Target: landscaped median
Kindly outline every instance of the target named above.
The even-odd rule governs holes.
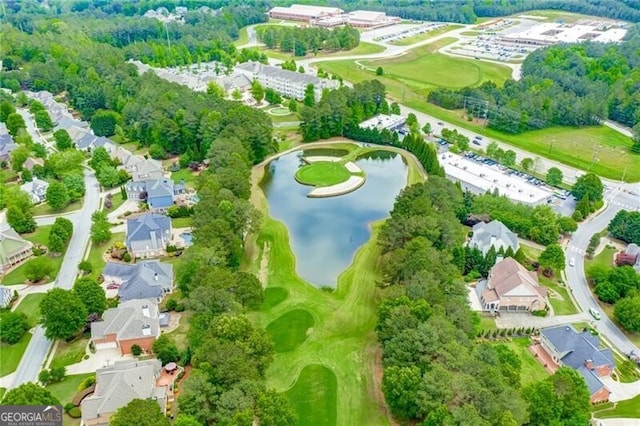
[[[340,157],[310,156],[308,157],[303,157],[308,164],[297,170],[295,178],[299,183],[316,187],[306,195],[313,198],[321,198],[342,195],[354,191],[362,186],[365,182],[364,172],[354,163],[350,161],[343,164]]]

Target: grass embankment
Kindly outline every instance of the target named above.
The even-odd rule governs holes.
[[[95,373],[89,373],[85,374],[71,375],[65,377],[62,382],[50,384],[45,388],[48,390],[58,399],[63,406],[66,404],[71,402],[73,398],[78,392],[78,388],[81,382],[88,377],[95,376]]]
[[[391,42],[392,45],[405,46],[414,44],[437,36],[445,33],[462,27],[462,25],[447,25],[447,26],[436,29],[435,30],[416,35],[399,40]]]
[[[13,373],[16,369],[32,337],[31,333],[27,332],[20,340],[19,342],[13,345],[9,345],[5,343],[0,343],[0,377]]]
[[[632,399],[626,400],[611,404],[607,404],[603,407],[594,407],[594,411],[593,413],[594,417],[599,419],[614,418],[638,418],[640,415],[640,394]]]
[[[63,208],[59,210],[55,210],[46,203],[42,203],[34,207],[33,212],[33,216],[51,215],[56,214],[62,214],[74,211],[81,209],[83,204],[84,198],[78,200],[68,204]]]
[[[199,176],[199,172],[194,172],[188,168],[184,168],[171,173],[171,179],[177,183],[184,180],[187,187],[195,188],[198,176]]]
[[[336,424],[337,410],[336,396],[337,394],[337,383],[335,374],[328,368],[324,366],[316,364],[312,364],[307,366],[301,371],[298,379],[293,387],[285,393],[290,399],[296,401],[296,410],[298,413],[298,424],[302,425],[329,426]]]
[[[191,227],[193,222],[193,218],[191,217],[187,217],[183,218],[172,218],[171,221],[173,229],[178,228],[182,228]]]
[[[521,370],[520,374],[521,380],[521,385],[524,386],[544,379],[548,377],[548,374],[544,368],[534,357],[529,351],[528,346],[532,343],[528,337],[524,337],[522,338],[514,338],[511,342],[502,343],[512,350],[517,353],[521,361]]]
[[[89,255],[87,259],[91,264],[93,269],[91,274],[89,276],[90,278],[97,279],[102,272],[106,263],[104,259],[104,254],[108,248],[112,247],[116,242],[124,242],[124,233],[114,233],[109,241],[105,243],[99,245],[91,243],[91,249]]]
[[[86,348],[89,343],[89,335],[86,336],[82,336],[71,342],[59,341],[57,348],[50,366],[52,368],[66,366],[77,363],[83,360],[83,358],[86,353]]]
[[[300,183],[318,187],[323,187],[335,185],[347,181],[351,176],[351,174],[344,165],[339,162],[319,161],[304,166],[298,169],[295,175],[296,180]]]
[[[36,326],[40,319],[40,302],[45,298],[45,293],[34,293],[26,296],[21,300],[19,304],[15,310],[15,312],[22,313],[26,315],[29,325],[32,327]]]

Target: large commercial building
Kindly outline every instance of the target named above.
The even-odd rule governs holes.
[[[541,23],[523,31],[506,34],[499,37],[502,42],[509,43],[542,46],[547,46],[562,43],[577,43],[587,41],[593,41],[607,43],[622,41],[627,31],[622,24],[617,23],[595,22],[587,21],[573,24],[549,23]]]
[[[320,19],[343,14],[345,12],[341,9],[332,7],[328,7],[294,4],[289,7],[274,7],[269,12],[269,17],[273,19],[279,19],[300,21],[309,22]]]
[[[380,131],[385,130],[394,131],[399,130],[403,128],[406,121],[406,117],[398,115],[394,115],[378,114],[372,118],[365,121],[359,124],[359,127],[365,129],[376,129]]]
[[[235,72],[245,75],[252,80],[256,80],[263,86],[274,90],[283,96],[299,100],[303,100],[307,86],[310,84],[314,85],[314,92],[316,101],[320,100],[324,89],[335,89],[339,87],[339,82],[336,80],[323,79],[315,76],[298,72],[286,70],[273,66],[266,65],[256,62],[250,61],[236,66]]]

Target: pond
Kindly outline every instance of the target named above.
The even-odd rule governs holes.
[[[310,187],[298,183],[294,178],[296,170],[305,163],[300,159],[304,154],[300,151],[289,153],[269,163],[261,185],[269,204],[270,215],[287,226],[292,250],[296,260],[297,273],[300,277],[318,287],[336,287],[337,278],[350,264],[357,249],[371,237],[370,223],[388,217],[396,196],[406,184],[407,176],[407,167],[402,156],[393,152],[383,150],[372,152],[354,161],[366,173],[366,182],[360,189],[342,196],[326,198],[307,198]],[[313,154],[319,155],[314,149]]]

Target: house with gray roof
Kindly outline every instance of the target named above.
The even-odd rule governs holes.
[[[160,361],[155,359],[141,361],[135,360],[125,360],[117,361],[112,365],[96,370],[96,383],[94,393],[84,399],[81,404],[82,424],[88,426],[108,425],[110,417],[120,408],[125,406],[135,399],[149,399],[158,402],[160,412],[165,413],[168,394],[167,385],[159,385],[158,380],[161,376],[162,367]]]
[[[136,165],[144,160],[143,156],[136,155],[132,153],[128,150],[120,146],[116,146],[114,150],[110,152],[111,159],[120,164],[120,168],[124,169],[127,173],[132,174],[135,170]]]
[[[125,186],[125,190],[127,194],[127,199],[138,201],[146,201],[151,212],[159,213],[166,212],[168,208],[174,205],[175,198],[179,195],[186,193],[186,187],[184,179],[177,183],[170,179],[163,177],[163,178],[152,180],[136,181],[128,182]]]
[[[0,161],[10,162],[10,153],[18,146],[14,142],[10,134],[3,132],[0,128]]]
[[[174,287],[173,265],[167,263],[163,263],[157,260],[138,261],[135,265],[109,262],[103,270],[104,283],[119,285],[118,292],[121,301],[125,301],[133,299],[155,299],[158,303],[161,302],[165,295],[172,292]]]
[[[128,219],[126,226],[125,246],[133,258],[146,258],[159,257],[166,254],[166,247],[172,240],[172,230],[171,219],[167,216],[151,213],[146,213],[137,217]]]
[[[0,286],[0,308],[8,308],[10,305],[14,295],[14,290],[13,290],[8,287],[4,286]]]
[[[242,74],[248,77],[251,81],[256,80],[264,87],[273,89],[281,95],[303,101],[306,88],[309,84],[313,84],[316,101],[320,101],[323,89],[337,89],[340,85],[337,80],[324,79],[310,74],[302,73],[295,71],[284,70],[278,67],[267,65],[253,61],[238,64],[235,68],[235,73]]]
[[[27,182],[20,186],[20,189],[28,194],[31,198],[34,204],[43,203],[46,199],[46,195],[49,183],[34,176],[31,182]]]
[[[107,349],[119,349],[122,354],[130,354],[132,345],[137,345],[145,351],[150,352],[154,342],[160,334],[159,313],[155,299],[132,299],[120,303],[117,307],[106,310],[103,314],[103,321],[91,322],[91,338],[96,350]]]
[[[134,167],[130,173],[133,181],[150,180],[160,179],[164,177],[164,170],[160,161],[151,159],[143,159],[136,163]]]
[[[624,253],[628,255],[633,256],[635,259],[633,266],[636,271],[636,272],[640,272],[640,246],[634,243],[631,243],[627,245],[627,246]]]
[[[469,243],[469,247],[480,249],[484,256],[492,246],[498,251],[502,248],[505,252],[510,246],[514,252],[518,250],[519,246],[518,238],[517,234],[512,232],[501,222],[496,219],[488,223],[480,222],[473,226],[473,235]]]
[[[610,376],[616,366],[614,356],[610,348],[601,348],[599,338],[586,330],[579,333],[571,324],[553,327],[545,328],[540,331],[540,343],[542,347],[556,364],[573,368],[583,376],[591,393],[591,403],[608,401],[610,392],[599,378]]]
[[[44,167],[44,160],[40,158],[30,157],[28,157],[25,161],[23,165],[23,168],[29,170],[29,171],[33,171],[34,167],[37,166]]]
[[[24,239],[12,228],[5,221],[0,224],[0,273],[4,273],[14,266],[31,257],[33,253],[32,249],[34,244]]]

